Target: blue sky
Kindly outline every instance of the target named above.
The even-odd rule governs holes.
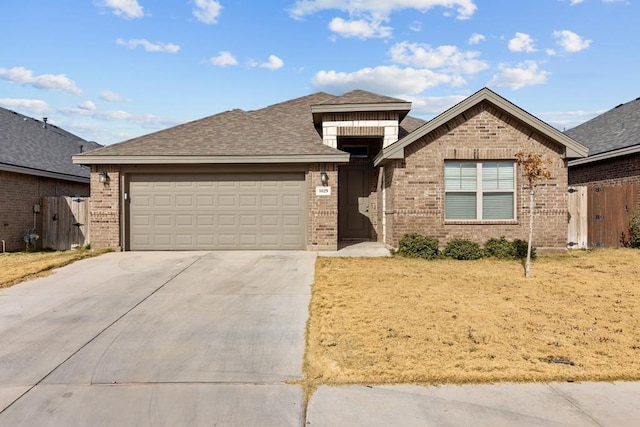
[[[412,115],[429,119],[485,86],[559,129],[569,128],[640,95],[638,40],[640,36],[638,0],[169,0],[22,0],[0,2],[0,106],[37,118],[44,118],[86,139],[109,144],[235,108],[250,110],[319,91],[340,94],[355,88],[413,101]]]

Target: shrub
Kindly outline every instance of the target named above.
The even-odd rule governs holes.
[[[459,260],[475,260],[483,257],[483,252],[478,244],[464,239],[452,239],[446,246],[444,250],[444,256]]]
[[[514,251],[514,257],[517,259],[524,259],[527,257],[528,241],[520,239],[514,239],[513,243]],[[532,246],[531,251],[531,259],[536,259],[536,250],[534,246]]]
[[[438,250],[439,243],[437,239],[423,236],[417,233],[412,233],[404,236],[400,241],[397,253],[402,256],[409,257],[416,257],[431,260],[437,258],[439,254],[439,248]]]
[[[635,248],[640,248],[640,219],[638,219],[634,213],[630,219],[629,232],[629,236],[628,247]]]
[[[515,248],[513,242],[508,241],[503,235],[500,239],[492,238],[487,241],[484,246],[485,256],[490,257],[494,257],[504,259],[512,259],[516,258],[515,253]]]

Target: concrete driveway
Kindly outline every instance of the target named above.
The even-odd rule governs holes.
[[[300,425],[303,419],[303,401],[301,388],[288,382],[300,378],[304,347],[304,333],[316,254],[307,252],[127,252],[109,254],[75,263],[59,270],[51,276],[18,285],[0,292],[0,425],[90,425],[94,426],[133,425]]]

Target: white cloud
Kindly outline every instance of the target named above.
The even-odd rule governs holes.
[[[585,0],[569,0],[569,1],[572,6],[575,5],[582,3]]]
[[[391,37],[392,28],[387,26],[382,25],[381,21],[370,21],[362,19],[358,20],[347,20],[337,17],[330,22],[329,27],[330,30],[346,38],[354,37],[362,39],[373,38],[386,38]]]
[[[237,65],[238,63],[237,59],[228,51],[221,51],[218,56],[209,58],[209,62],[212,64],[221,67]]]
[[[459,50],[456,46],[441,46],[434,48],[427,44],[410,43],[405,41],[395,44],[390,50],[390,54],[393,61],[399,64],[414,66],[420,68],[438,69],[442,71],[461,74],[475,74],[488,68],[488,64],[484,61],[477,59],[479,52],[469,51],[464,52]]]
[[[511,89],[516,90],[526,86],[536,85],[545,83],[549,74],[547,71],[541,70],[538,69],[538,65],[536,61],[526,61],[512,68],[505,64],[500,64],[499,67],[500,72],[494,76],[489,85],[500,87],[507,87]]]
[[[83,109],[89,111],[95,111],[97,108],[95,104],[92,101],[88,100],[79,104],[78,108]]]
[[[102,91],[100,95],[100,99],[110,102],[122,102],[127,100],[121,95],[115,92],[104,90],[106,91]]]
[[[213,24],[217,23],[218,18],[223,8],[219,1],[213,0],[195,0],[195,7],[193,10],[193,15],[201,22],[208,24]]]
[[[371,16],[386,20],[393,11],[408,9],[416,9],[422,12],[425,12],[435,7],[443,7],[449,9],[456,9],[458,13],[457,19],[469,19],[475,12],[478,9],[473,0],[297,0],[294,5],[290,10],[291,16],[297,19],[324,10],[339,10],[344,12],[348,12],[350,16]]]
[[[256,64],[260,67],[265,68],[271,70],[276,70],[282,68],[284,65],[284,61],[278,57],[274,55],[270,55],[268,60],[269,61],[258,64]],[[255,62],[251,65],[256,66]]]
[[[464,78],[438,73],[426,69],[402,68],[395,66],[380,66],[373,68],[365,68],[351,73],[331,71],[320,71],[312,78],[312,83],[315,88],[334,93],[341,93],[358,88],[379,93],[391,94],[396,97],[408,94],[418,94],[425,90],[439,85],[446,84],[453,86],[459,86],[465,84]]]
[[[331,30],[345,37],[357,37],[361,38],[378,37],[391,37],[392,27],[383,26],[382,23],[389,22],[391,14],[395,11],[410,9],[415,9],[423,13],[435,7],[442,7],[448,10],[453,9],[457,10],[457,18],[461,20],[468,19],[474,14],[477,8],[473,0],[297,0],[290,10],[290,15],[295,19],[301,19],[308,15],[327,10],[337,10],[348,14],[350,19],[346,20],[335,16],[329,26]]]
[[[15,67],[10,69],[0,68],[0,78],[21,85],[31,86],[39,89],[43,89],[53,91],[64,91],[76,95],[82,94],[82,91],[77,87],[75,82],[63,74],[53,75],[55,74],[45,74],[34,76],[32,71],[23,67]]]
[[[483,41],[487,39],[486,38],[484,35],[477,33],[473,33],[469,39],[468,42],[470,45],[474,45],[478,44]]]
[[[533,40],[527,33],[516,32],[515,37],[511,39],[508,43],[508,47],[510,51],[515,52],[524,52],[531,53],[536,51]]]
[[[104,0],[102,4],[104,6],[111,8],[113,13],[117,16],[123,16],[129,19],[140,18],[144,16],[143,7],[139,4],[137,0]]]
[[[409,27],[410,30],[416,32],[421,32],[423,28],[422,23],[419,21],[414,21]]]
[[[0,98],[0,104],[6,108],[20,110],[24,110],[28,111],[33,114],[41,115],[50,112],[50,109],[48,105],[45,101],[33,99],[24,99],[4,98]]]
[[[587,40],[575,33],[571,31],[567,30],[562,30],[560,31],[554,31],[553,35],[557,40],[557,44],[562,47],[564,51],[574,53],[588,48],[591,44],[591,40]]]
[[[178,121],[171,119],[163,118],[150,114],[133,114],[129,112],[121,110],[106,111],[95,108],[91,108],[91,104],[83,103],[74,108],[64,107],[59,108],[58,111],[63,114],[69,116],[77,116],[88,117],[104,121],[115,122],[124,122],[150,129],[157,129],[176,125]]]
[[[128,47],[130,49],[134,49],[141,45],[147,52],[157,52],[176,53],[180,50],[180,46],[175,44],[169,43],[153,43],[145,39],[131,39],[127,41],[120,38],[115,41],[119,45]]]

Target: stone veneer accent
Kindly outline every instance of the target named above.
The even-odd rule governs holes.
[[[398,113],[386,112],[363,112],[359,113],[333,113],[323,115],[322,128],[323,126],[323,144],[334,148],[338,148],[338,136],[377,137],[383,138],[383,148],[387,147],[398,140],[399,130],[399,117]]]
[[[455,238],[468,239],[482,244],[491,237],[500,237],[528,239],[529,191],[523,187],[525,181],[520,171],[516,185],[517,215],[515,221],[444,221],[444,162],[448,160],[514,160],[516,152],[521,150],[534,152],[553,161],[551,168],[552,178],[546,181],[539,187],[535,203],[535,222],[534,245],[539,248],[566,248],[567,230],[567,167],[560,148],[510,116],[487,103],[481,103],[405,148],[405,159],[393,161],[385,166],[386,196],[386,244],[397,248],[400,239],[407,233],[415,232],[439,239],[441,246]]]

